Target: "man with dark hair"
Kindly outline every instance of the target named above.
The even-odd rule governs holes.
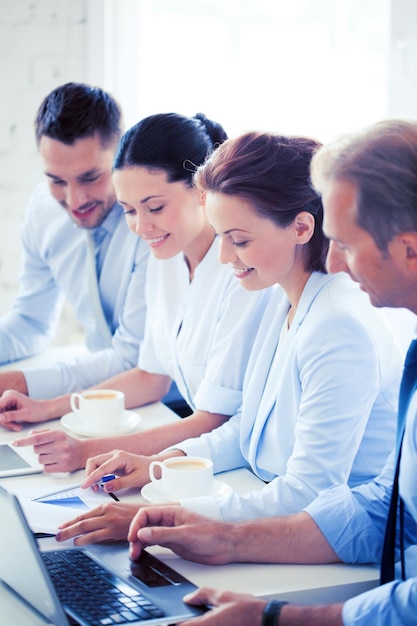
[[[131,558],[138,558],[142,547],[157,544],[168,547],[185,558],[214,565],[231,562],[292,563],[379,563],[381,567],[381,585],[343,603],[311,606],[299,606],[281,601],[267,602],[249,595],[202,589],[186,599],[193,604],[212,605],[213,611],[186,623],[216,626],[237,624],[255,626],[377,626],[415,626],[417,620],[417,420],[417,339],[409,347],[402,378],[398,414],[397,446],[380,475],[366,484],[351,489],[345,484],[324,491],[302,512],[294,515],[259,519],[241,523],[227,523],[205,518],[179,506],[141,507],[130,527]],[[372,304],[379,307],[405,307],[417,315],[417,122],[394,121],[377,123],[363,132],[331,143],[318,151],[312,161],[312,181],[322,197],[324,209],[323,230],[330,240],[327,262],[330,272],[346,271],[368,293]]]
[[[48,368],[6,372],[0,373],[0,393],[7,389],[15,389],[32,397],[49,398],[91,386],[137,365],[138,347],[143,335],[145,312],[144,289],[149,247],[128,229],[121,206],[117,203],[111,175],[113,156],[122,132],[121,110],[115,100],[103,90],[79,83],[67,83],[53,90],[40,105],[35,121],[36,138],[47,181],[35,190],[28,207],[22,232],[23,258],[19,293],[10,312],[0,318],[0,363],[8,363],[39,353],[47,347],[53,335],[64,297],[70,302],[85,333],[89,353],[72,363],[57,363]],[[92,270],[87,270],[89,257]]]

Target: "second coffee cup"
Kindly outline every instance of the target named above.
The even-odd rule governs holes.
[[[83,427],[86,431],[107,431],[115,429],[119,427],[125,410],[124,397],[123,392],[109,389],[95,389],[76,393],[72,393],[70,399],[71,409],[78,417]]]
[[[169,458],[162,462],[155,461],[150,464],[149,471],[149,475],[152,482],[160,485],[163,491],[170,500],[175,500],[208,495],[211,493],[213,485],[213,464],[211,460],[199,457],[182,456]],[[154,475],[157,468],[158,476]]]

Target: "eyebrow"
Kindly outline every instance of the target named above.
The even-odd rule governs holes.
[[[82,173],[76,177],[78,181],[79,180],[85,177],[91,176],[92,175],[96,175],[100,174],[101,170],[98,168],[92,168],[92,169]],[[45,171],[45,175],[50,178],[58,180],[66,180],[59,176],[47,171]]]
[[[157,199],[165,197],[161,194],[159,195],[151,195],[140,200],[139,202],[142,204],[146,203],[147,202],[152,199]]]
[[[234,228],[232,228],[227,230],[222,234],[228,235],[234,232],[239,232],[247,234],[250,232],[244,229]]]

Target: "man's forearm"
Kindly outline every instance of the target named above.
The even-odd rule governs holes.
[[[307,513],[302,512],[294,515],[259,519],[233,525],[230,535],[231,551],[232,560],[238,562],[289,563],[311,564],[316,563],[332,563],[340,561],[314,521]]]
[[[304,626],[307,624],[310,626],[343,626],[342,615],[342,604],[338,604],[318,606],[299,606],[288,604],[283,607],[280,614],[279,622],[279,626]]]

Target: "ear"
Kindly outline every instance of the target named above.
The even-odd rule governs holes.
[[[407,267],[410,271],[417,271],[417,233],[412,232],[400,235],[400,239],[404,250],[404,260]]]
[[[295,219],[294,225],[298,241],[296,243],[303,244],[308,243],[313,235],[315,227],[315,221],[314,216],[309,213],[305,211],[301,211],[303,212],[298,213]]]
[[[201,191],[203,190],[199,191],[200,197],[200,206],[205,208],[206,202],[206,191]]]

